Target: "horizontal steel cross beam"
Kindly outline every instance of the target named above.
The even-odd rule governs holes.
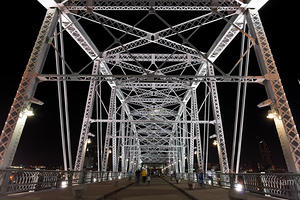
[[[206,120],[200,121],[183,121],[165,120],[120,120],[102,119],[90,119],[91,124],[92,123],[101,122],[111,123],[112,122],[122,123],[126,122],[137,123],[154,123],[158,124],[167,123],[167,124],[172,123],[191,123],[208,124],[214,124],[215,122],[214,120],[210,121],[204,121]]]
[[[124,53],[120,53],[122,54],[116,54],[108,55],[106,58],[104,55],[103,59],[106,61],[133,61],[138,60],[136,61],[153,62],[166,62],[164,61],[173,62],[186,62],[188,61],[199,62],[199,57],[187,54],[154,54],[148,53],[150,54],[145,54],[141,53],[137,54],[131,53],[133,54]]]
[[[118,81],[123,82],[146,81],[152,82],[159,81],[164,81],[185,82],[240,82],[257,83],[261,83],[267,79],[263,76],[196,76],[198,75],[192,76],[188,76],[170,75],[166,76],[158,75],[150,75],[146,76],[142,75],[88,75],[72,74],[68,75],[46,74],[40,74],[36,77],[41,81],[95,81],[93,80],[100,81]]]
[[[203,0],[140,0],[136,1],[130,0],[124,0],[120,1],[114,0],[94,0],[92,4],[85,0],[78,1],[69,1],[65,4],[68,10],[85,10],[89,9],[94,10],[148,10],[152,8],[156,10],[172,10],[170,11],[179,10],[192,10],[209,11],[215,9],[226,11],[234,11],[238,9],[241,5],[234,0],[217,1]]]

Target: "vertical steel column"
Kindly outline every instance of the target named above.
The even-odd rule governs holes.
[[[97,143],[96,141],[97,149],[97,168],[99,173],[101,171],[100,162],[100,140],[99,142],[100,138],[100,130],[99,123],[102,123],[100,122],[96,122],[96,135]],[[101,116],[100,118],[99,114],[100,116],[99,109],[100,111],[99,106],[101,107],[101,99],[99,102],[99,87],[101,84],[101,80],[100,82],[96,82],[97,86],[96,93],[97,94],[96,97],[96,119],[100,119],[103,117]],[[99,103],[100,101],[100,105]],[[102,138],[102,135],[101,136]]]
[[[209,134],[210,126],[209,124],[205,125],[207,126],[206,131],[206,147],[205,152],[206,150],[205,157],[205,173],[207,172],[208,160],[208,155],[209,151],[208,153],[209,141]],[[208,98],[207,113],[207,118],[205,119],[210,120],[210,108],[211,104],[210,106],[211,102],[211,93],[210,91]]]
[[[126,167],[125,162],[126,158],[125,153],[125,122],[121,122],[120,128],[121,130],[121,171],[124,172],[126,171],[125,168]],[[125,112],[123,107],[122,105],[121,112],[121,120],[125,120]]]
[[[67,140],[68,154],[69,168],[72,169],[72,157],[71,148],[70,129],[69,118],[68,99],[67,84],[65,80],[63,80],[64,101],[65,112],[66,124]],[[60,52],[62,59],[61,58],[62,70],[62,74],[64,75],[66,74],[65,63],[65,56],[64,47],[63,32],[61,16],[60,14],[59,23],[60,36],[61,54]]]
[[[176,146],[176,153],[177,154],[173,153],[173,157],[174,161],[173,161],[175,168],[176,173],[177,175],[179,171],[178,167],[179,161],[178,156],[179,152],[179,148],[177,148],[178,145],[179,147],[178,136],[178,125],[176,122],[174,125],[174,137],[175,137],[173,141],[174,145],[175,146]]]
[[[129,171],[133,171],[132,172],[135,170],[134,166],[133,162],[134,163],[133,159],[134,161],[134,154],[132,150],[133,140],[134,139],[129,139],[129,147],[126,147],[130,150],[128,150],[129,152]]]
[[[102,171],[107,171],[107,167],[109,155],[109,145],[111,137],[112,123],[113,122],[108,122],[107,125],[105,139],[104,147],[103,151],[102,164]],[[112,121],[114,116],[114,113],[113,113],[115,105],[116,92],[116,88],[114,86],[111,91],[110,103],[109,108],[108,119]]]
[[[117,146],[116,131],[117,133],[116,121],[115,121],[117,116],[116,103],[116,96],[113,101],[114,101],[113,113],[112,128],[112,160],[113,172],[117,172],[118,170],[118,165],[117,158],[118,160],[117,151]]]
[[[204,124],[203,127],[203,143],[202,148],[203,152],[202,150],[203,167],[204,169],[204,164],[206,163],[204,163],[206,144],[206,124]],[[204,104],[204,119],[206,122],[207,118],[207,104],[208,98],[206,98]],[[206,82],[205,85],[205,97],[207,97],[208,93],[207,94],[208,87]],[[205,170],[204,173],[205,175]]]
[[[269,98],[274,103],[270,106],[278,112],[278,116],[274,119],[277,130],[283,151],[283,152],[288,169],[291,172],[300,173],[300,141],[298,132],[288,103],[274,59],[259,15],[258,10],[252,9],[248,10],[247,17],[247,23],[251,33],[252,37],[256,38],[257,43],[254,47],[256,55],[259,65],[261,72],[267,79],[264,83],[267,94]]]
[[[182,123],[183,129],[183,146],[184,144],[182,155],[183,155],[182,166],[184,173],[186,170],[186,150],[187,134],[187,123]],[[185,121],[187,121],[186,110],[186,105],[184,105],[183,110],[183,121],[187,122]]]
[[[126,130],[125,134],[126,138],[124,141],[124,145],[130,145],[130,139],[128,139],[129,137],[127,136],[130,136],[130,130],[129,132],[130,128],[129,130],[130,123],[128,121],[126,124]],[[124,146],[125,157],[126,155],[125,160],[125,173],[127,170],[130,171],[129,169],[129,165],[127,164],[131,161],[129,161],[130,152],[127,147],[126,150]]]
[[[197,160],[198,166],[200,170],[203,170],[203,158],[202,147],[201,140],[200,127],[199,123],[194,123],[195,125],[195,135],[196,139],[197,155]],[[194,89],[193,88],[191,97],[192,105],[192,109],[194,114],[193,117],[195,121],[199,121],[198,111],[197,96],[196,89]]]
[[[179,173],[183,173],[182,170],[182,163],[181,165],[182,160],[182,144],[181,137],[180,128],[181,124],[177,124],[176,127],[176,132],[175,136],[176,138],[177,144],[181,146],[180,149],[179,147],[176,153],[177,159],[177,164]]]
[[[103,126],[102,122],[100,122],[100,126],[99,127],[100,131],[99,135],[100,133],[100,151],[99,164],[101,167],[102,169],[101,163],[100,165],[102,158],[103,160]],[[103,116],[102,115],[102,82],[100,82],[99,85],[99,116],[101,120]],[[101,169],[100,169],[101,171],[103,170]]]
[[[94,99],[95,95],[96,83],[96,81],[90,81],[89,89],[88,93],[87,98],[83,120],[79,141],[76,159],[74,169],[76,171],[80,171],[84,168],[83,167],[86,151],[87,142],[90,124],[90,119],[92,115]],[[97,75],[99,71],[100,61],[101,60],[95,60],[94,63],[92,71],[92,75]]]
[[[189,146],[189,158],[188,173],[193,173],[194,163],[194,137],[195,125],[194,123],[190,123],[190,132],[189,139],[190,137]],[[193,101],[191,98],[191,107],[190,120],[193,120],[194,112],[193,105]]]
[[[34,46],[29,60],[24,73],[9,113],[0,137],[0,169],[5,169],[11,165],[24,127],[27,117],[24,112],[26,108],[30,108],[30,99],[34,96],[35,92],[38,82],[35,76],[42,71],[46,58],[49,48],[49,44],[51,40],[49,41],[53,34],[58,20],[58,14],[57,9],[48,9],[39,33]]]
[[[243,131],[244,118],[245,108],[246,97],[247,89],[247,82],[246,82],[244,83],[243,84],[243,90],[241,106],[240,122],[239,133],[238,147],[237,152],[237,157],[236,168],[235,173],[239,173],[240,158],[241,152],[242,141]],[[245,70],[244,75],[245,77],[248,76],[249,60],[250,56],[250,52],[248,52],[246,57],[245,64]],[[250,39],[248,39],[247,42],[247,47],[249,50],[250,44]]]
[[[65,133],[64,120],[62,100],[61,83],[60,81],[57,81],[57,88],[58,98],[59,110],[60,122],[61,134],[62,146],[63,156],[64,170],[66,171],[68,168],[67,163],[67,159],[65,141]],[[56,50],[55,53],[56,67],[56,71],[59,76],[61,74],[60,69],[59,57],[58,52],[59,47],[58,46],[57,33],[57,29],[55,29],[54,38],[54,42]]]
[[[211,86],[212,104],[214,118],[216,122],[215,127],[217,138],[218,145],[217,143],[218,150],[219,160],[221,171],[223,173],[229,173],[229,169],[225,141],[223,129],[221,114],[217,89],[216,82],[210,82]],[[215,76],[214,67],[210,64],[208,64],[208,75],[211,76]]]
[[[232,174],[234,170],[235,153],[236,151],[236,145],[237,131],[239,114],[240,106],[240,100],[241,84],[243,83],[239,82],[238,81],[236,100],[235,118],[234,125],[233,142],[232,147],[231,162],[230,169]],[[245,34],[242,34],[241,45],[240,53],[240,57],[242,57],[244,52],[245,40]],[[244,58],[243,57],[239,65],[239,76],[242,76],[242,71],[244,60]],[[244,18],[244,20],[243,30],[245,33],[246,29],[246,22]]]

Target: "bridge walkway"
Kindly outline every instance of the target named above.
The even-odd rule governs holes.
[[[103,199],[108,200],[180,200],[214,200],[216,199],[229,200],[228,194],[229,190],[221,188],[206,186],[202,188],[197,187],[193,190],[189,190],[187,182],[176,183],[176,182],[169,179],[165,179],[153,177],[150,184],[140,182],[140,184],[136,184],[132,182],[126,181],[113,182],[88,184],[60,189],[55,189],[44,191],[32,192],[20,194],[15,194],[0,198],[0,200],[71,200],[75,200],[74,191],[79,189],[83,189],[83,196],[82,200],[99,200]],[[260,196],[248,193],[250,194],[246,194],[246,199],[251,200],[260,200],[267,199],[267,197]]]

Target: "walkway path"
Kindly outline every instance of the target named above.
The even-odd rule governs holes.
[[[138,185],[134,184],[136,185],[127,188],[127,189],[121,191],[115,195],[108,199],[129,200],[161,200],[159,199],[166,200],[182,200],[189,199],[184,194],[160,178],[153,178],[150,184],[145,183],[141,183]]]
[[[189,190],[186,182],[180,183],[178,184],[173,181],[169,181],[168,177],[168,182],[160,178],[157,177],[152,179],[150,184],[144,183],[140,183],[139,185],[133,184],[127,181],[123,181],[116,184],[112,182],[108,183],[101,183],[89,184],[85,185],[85,189],[84,196],[83,200],[99,200],[103,199],[108,200],[190,200],[229,200],[228,194],[229,190],[224,189],[215,187],[205,186],[205,188],[197,188],[194,190]],[[75,187],[60,189],[56,189],[45,191],[37,192],[33,193],[21,194],[0,198],[0,200],[74,200],[73,192]],[[246,194],[248,200],[261,200],[266,199],[265,197],[252,194]],[[119,193],[114,191],[119,190]]]

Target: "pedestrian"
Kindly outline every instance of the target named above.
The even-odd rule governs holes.
[[[148,173],[147,180],[148,186],[150,184],[151,178],[149,174]]]
[[[213,186],[213,182],[212,171],[211,170],[207,170],[207,177],[209,181],[210,179],[211,185],[212,186]]]
[[[144,184],[146,182],[147,174],[147,173],[146,169],[143,169],[141,173],[143,182]]]
[[[141,172],[138,168],[135,173],[136,177],[136,184],[139,184],[140,180],[140,178]]]
[[[132,172],[131,169],[128,173],[128,176],[130,182],[132,178]]]
[[[198,176],[198,182],[200,187],[202,188],[203,186],[203,170],[200,170]]]
[[[176,182],[176,171],[174,169],[173,173],[173,177]]]

